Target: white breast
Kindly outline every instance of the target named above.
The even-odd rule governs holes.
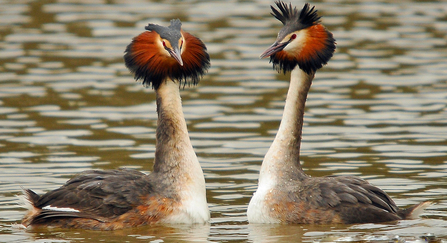
[[[268,195],[274,187],[275,181],[272,177],[267,174],[263,174],[259,181],[259,185],[257,191],[253,195],[248,206],[247,215],[249,223],[280,223],[279,219],[272,218],[270,215],[270,211],[271,209],[266,202],[266,198],[268,198]]]

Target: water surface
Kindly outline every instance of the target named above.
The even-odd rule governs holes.
[[[246,216],[247,205],[256,187],[261,162],[276,133],[281,117],[289,77],[276,73],[266,59],[260,60],[259,56],[274,40],[281,25],[269,13],[269,6],[274,1],[133,1],[21,0],[0,1],[0,242],[122,242],[201,241],[224,242],[232,241],[267,242],[329,242],[336,241],[359,242],[417,241],[431,232],[438,240],[447,241],[447,44],[447,4],[436,1],[315,1],[323,22],[337,39],[337,51],[327,66],[318,71],[309,95],[306,108],[301,159],[306,172],[313,176],[340,175],[357,175],[386,190],[401,207],[428,200],[436,202],[419,219],[392,223],[339,226],[273,225],[249,225]],[[22,230],[13,225],[18,224],[26,211],[18,205],[22,187],[41,193],[57,188],[74,175],[87,169],[113,169],[125,167],[150,172],[153,164],[156,120],[154,92],[135,82],[123,63],[123,52],[130,40],[143,31],[148,22],[167,25],[172,18],[181,18],[185,30],[199,37],[206,43],[212,59],[210,70],[197,87],[186,87],[181,93],[190,135],[206,177],[208,198],[212,218],[210,224],[193,226],[152,226],[109,232],[95,232],[80,230]],[[299,9],[304,2],[293,1]]]

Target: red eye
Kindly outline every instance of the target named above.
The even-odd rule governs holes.
[[[183,39],[181,42],[180,48],[182,48],[183,44]]]
[[[163,47],[167,48],[166,47],[165,41],[162,41]]]
[[[290,39],[290,40],[294,40],[296,38],[296,34],[293,34]]]

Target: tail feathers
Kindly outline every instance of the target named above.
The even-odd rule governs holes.
[[[433,204],[434,203],[430,201],[426,201],[421,203],[408,207],[410,208],[403,209],[401,209],[396,213],[403,219],[414,219],[418,218],[421,213],[423,213],[426,208]]]
[[[26,199],[30,204],[34,206],[39,200],[40,198],[40,196],[36,193],[30,189],[23,189],[23,191],[25,195]]]
[[[35,217],[39,214],[40,210],[40,209],[35,206],[38,202],[40,198],[40,196],[33,191],[29,189],[26,189],[22,188],[23,190],[23,194],[25,194],[21,197],[24,205],[24,207],[28,209],[28,211],[22,220],[22,225],[25,227],[29,226],[32,222]]]
[[[23,195],[18,195],[16,196],[20,199],[19,204],[20,207],[28,209],[30,211],[36,210],[38,209],[36,205],[37,205],[39,200],[40,200],[40,196],[33,191],[29,189],[26,189],[22,188]]]
[[[77,210],[69,208],[62,208],[47,206],[43,207],[39,205],[39,201],[41,197],[33,191],[29,189],[23,189],[24,197],[26,206],[29,210],[22,220],[22,225],[25,227],[32,225],[45,224],[51,222],[52,220],[64,218],[79,218],[92,219],[101,222],[106,222],[98,217],[95,217],[86,213],[82,213]]]

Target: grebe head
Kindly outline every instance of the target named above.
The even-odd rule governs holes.
[[[279,32],[276,41],[265,51],[261,54],[261,58],[269,57],[274,66],[274,68],[285,73],[294,69],[298,65],[300,69],[309,74],[313,73],[329,61],[335,50],[335,40],[332,34],[324,26],[320,24],[320,18],[317,14],[315,7],[310,8],[310,4],[306,3],[300,12],[290,4],[288,5],[281,1],[275,1],[278,10],[271,6],[273,16],[283,23],[283,27]]]
[[[144,85],[148,86],[152,85],[153,88],[158,89],[159,85],[169,79],[179,83],[180,85],[193,84],[197,84],[201,76],[206,72],[210,65],[210,61],[206,47],[202,41],[196,37],[186,32],[181,29],[182,22],[177,19],[173,19],[168,27],[153,24],[149,24],[145,28],[147,31],[133,38],[132,42],[126,47],[124,58],[126,67],[134,74],[136,80],[142,79]]]

